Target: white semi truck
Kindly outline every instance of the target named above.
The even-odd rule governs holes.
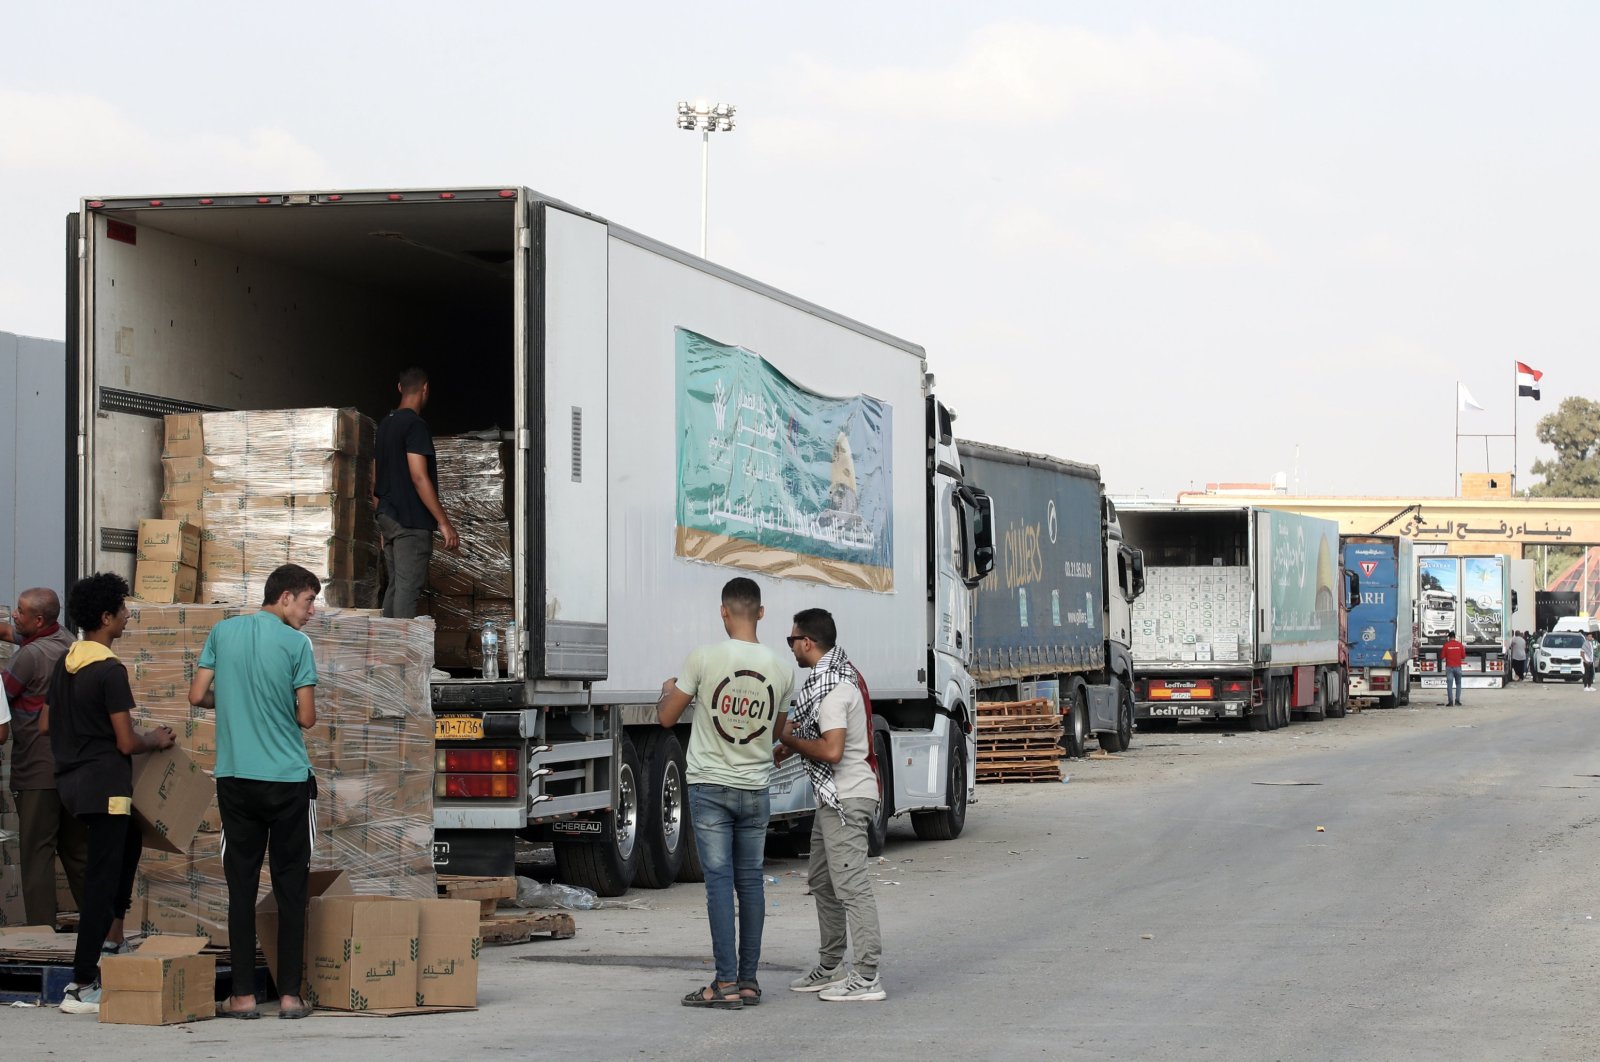
[[[512,874],[516,837],[552,839],[562,879],[610,895],[696,876],[682,770],[686,733],[658,727],[652,705],[693,645],[720,639],[719,589],[734,574],[757,579],[767,612],[761,638],[779,648],[794,611],[821,606],[835,613],[844,646],[872,686],[887,817],[910,815],[920,836],[954,838],[975,795],[970,590],[993,564],[992,509],[966,484],[948,410],[935,397],[922,348],[518,185],[474,188],[86,198],[69,220],[68,553],[75,571],[132,571],[137,520],[158,513],[162,414],[200,410],[354,406],[377,418],[393,405],[396,373],[413,363],[430,370],[433,398],[426,415],[438,435],[498,427],[512,440],[514,604],[521,678],[454,678],[433,684],[439,770],[498,769],[498,784],[450,789],[515,791],[514,797],[437,798],[435,863],[452,873]],[[773,789],[778,814],[802,815],[810,808],[803,778],[784,777]],[[475,749],[507,750],[509,757],[451,756]]]

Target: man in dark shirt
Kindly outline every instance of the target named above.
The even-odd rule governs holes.
[[[19,843],[24,907],[29,925],[54,925],[58,913],[54,863],[59,855],[74,899],[82,905],[87,839],[76,817],[63,813],[56,789],[54,764],[48,739],[38,726],[54,667],[74,642],[72,636],[59,625],[60,605],[58,595],[47,587],[23,590],[13,612],[13,624],[0,624],[0,638],[20,641],[22,647],[0,675],[12,716],[12,753],[10,782],[19,815]]]
[[[438,500],[436,458],[431,432],[420,415],[429,399],[429,381],[424,369],[412,367],[401,373],[398,383],[401,404],[378,425],[374,461],[374,491],[377,501],[376,523],[381,534],[388,584],[382,604],[383,617],[415,618],[419,595],[426,583],[435,529],[441,534],[446,550],[458,549],[458,535]]]
[[[128,583],[119,575],[99,572],[76,582],[69,594],[69,614],[84,636],[72,645],[53,671],[41,727],[49,736],[56,769],[56,785],[64,809],[78,817],[88,835],[88,865],[74,961],[74,981],[66,987],[60,1010],[74,1014],[98,1014],[100,1005],[99,958],[108,935],[120,941],[120,924],[130,905],[135,874],[142,849],[138,826],[132,812],[132,756],[172,747],[176,736],[167,726],[141,734],[133,728],[130,716],[134,703],[126,669],[110,647],[128,624]]]

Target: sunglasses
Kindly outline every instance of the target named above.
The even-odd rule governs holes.
[[[803,635],[792,635],[786,637],[786,641],[790,648],[793,648],[796,642],[807,640],[810,640],[809,636]]]

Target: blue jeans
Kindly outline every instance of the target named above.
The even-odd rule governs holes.
[[[1446,679],[1447,701],[1459,704],[1461,700],[1462,680],[1462,667],[1446,667]]]
[[[763,870],[764,849],[770,809],[768,789],[747,790],[702,783],[687,786],[695,840],[704,876],[717,979],[721,982],[756,980],[765,914]],[[734,894],[738,897],[737,947],[735,941]]]

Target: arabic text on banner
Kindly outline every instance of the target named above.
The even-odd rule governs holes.
[[[893,591],[892,407],[869,396],[826,397],[795,384],[759,355],[680,328],[676,330],[678,473],[676,552],[680,557],[837,586],[889,592]]]

